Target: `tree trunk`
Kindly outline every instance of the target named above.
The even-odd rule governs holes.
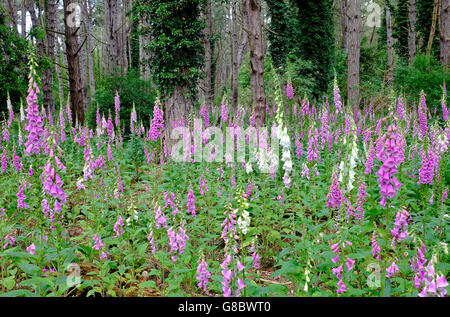
[[[53,94],[53,64],[55,60],[55,49],[56,33],[54,32],[58,26],[58,0],[47,0],[46,17],[47,26],[51,31],[46,31],[47,49],[47,57],[50,59],[51,65],[45,72],[43,83],[44,105],[53,111],[55,111],[54,101]]]
[[[120,62],[121,55],[119,42],[120,42],[120,11],[117,5],[120,5],[120,1],[114,0],[107,0],[104,2],[105,10],[105,25],[107,40],[109,46],[108,54],[109,52],[109,67],[110,73],[120,67],[121,63]]]
[[[22,0],[21,7],[21,37],[25,39],[26,37],[26,13],[27,11],[26,0]]]
[[[120,12],[120,35],[121,35],[119,43],[120,47],[119,52],[120,50],[121,56],[121,69],[122,67],[124,73],[128,73],[128,67],[127,46],[127,40],[129,27],[127,24],[126,17],[126,13],[127,1],[129,0],[123,0],[122,2],[122,6]]]
[[[65,101],[64,90],[64,84],[61,67],[60,68],[60,63],[62,63],[61,52],[60,45],[59,47],[59,43],[57,40],[55,49],[56,49],[55,55],[56,59],[55,67],[58,80],[58,84],[59,90],[58,88],[60,106],[62,107],[63,106]]]
[[[175,86],[173,92],[168,98],[165,103],[164,112],[164,117],[165,125],[164,134],[166,149],[165,157],[170,157],[172,147],[178,140],[171,140],[171,133],[175,126],[182,126],[181,123],[186,127],[188,123],[188,114],[192,105],[192,100],[184,96],[189,92],[188,87]]]
[[[93,60],[93,52],[94,50],[92,38],[93,38],[93,32],[92,28],[93,28],[92,22],[93,10],[91,2],[93,0],[83,0],[81,7],[82,13],[84,18],[87,36],[85,46],[86,46],[87,60],[88,81],[89,85],[89,104],[92,104],[94,102],[95,94],[94,65]]]
[[[348,101],[352,106],[357,107],[359,104],[359,90],[360,56],[360,47],[361,25],[361,5],[359,0],[349,0],[348,5],[348,11],[349,19],[348,27],[349,25],[348,41]]]
[[[416,23],[416,1],[414,0],[409,0],[409,22],[408,26],[409,26],[408,38],[409,60],[410,64],[413,61],[416,53],[416,31],[415,27]]]
[[[258,128],[265,124],[266,112],[266,100],[264,88],[264,62],[262,28],[261,5],[261,0],[243,0],[242,5],[242,12],[247,34],[250,51],[250,65],[251,69],[250,73],[251,87],[255,119],[255,124]]]
[[[211,46],[212,28],[212,0],[208,0],[206,8],[206,26],[204,34],[205,40],[205,78],[204,83],[205,105],[207,110],[211,112],[213,100],[212,79],[212,50]]]
[[[341,26],[342,34],[342,39],[341,48],[345,50],[345,52],[348,52],[348,24],[349,20],[348,15],[348,0],[341,0],[340,3]]]
[[[17,0],[6,0],[5,7],[7,11],[7,12],[11,19],[11,23],[10,24],[14,30],[17,35],[18,33],[18,11]]]
[[[233,114],[236,114],[238,106],[238,73],[239,69],[238,64],[238,48],[239,50],[238,43],[238,23],[237,18],[238,2],[237,0],[233,0],[231,10],[232,25],[231,30],[231,90],[231,94]]]
[[[77,27],[68,25],[69,16],[72,12],[68,7],[71,3],[76,3],[76,0],[64,0],[64,17],[66,41],[66,52],[68,65],[69,86],[72,114],[77,118],[71,121],[74,127],[77,120],[80,125],[84,125],[84,118],[83,97],[79,61],[79,47],[77,37]]]
[[[392,27],[391,14],[389,6],[386,6],[386,19],[387,39],[387,45],[388,63],[388,67],[387,82],[389,86],[392,85],[393,81],[393,64],[392,43]]]
[[[53,73],[49,70],[44,70],[42,74],[42,81],[43,91],[44,105],[49,106],[53,105],[53,97],[52,92],[51,85],[53,81]],[[41,27],[41,24],[39,22],[38,15],[36,14],[35,5],[33,0],[26,0],[26,6],[28,11],[29,11],[32,23],[32,27],[35,29]],[[45,54],[44,38],[37,38],[36,43],[37,51],[39,59],[43,59]],[[46,39],[48,40],[48,36]],[[46,44],[48,45],[48,41]]]
[[[83,21],[80,27],[81,33],[85,35],[78,37],[79,49],[79,60],[81,83],[83,99],[83,104],[84,112],[86,113],[88,109],[89,102],[88,93],[87,68],[87,54],[88,56],[87,48],[87,44],[86,46],[88,34],[86,21],[88,17],[87,14],[87,10],[85,10],[85,3],[81,2],[81,21]]]
[[[448,68],[450,68],[450,0],[441,0],[441,21],[440,32],[441,54],[441,63]]]
[[[433,40],[434,40],[435,32],[437,21],[439,5],[439,0],[434,0],[433,10],[432,23],[426,51],[426,55],[429,56],[430,56],[432,48]]]

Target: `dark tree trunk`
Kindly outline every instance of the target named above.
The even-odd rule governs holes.
[[[245,21],[245,26],[247,34],[250,51],[250,64],[251,70],[250,74],[252,95],[255,118],[255,124],[258,128],[265,124],[266,112],[266,100],[264,88],[264,62],[262,28],[261,5],[261,0],[243,0],[242,5],[243,20]]]
[[[73,126],[75,126],[77,119],[79,124],[84,125],[84,118],[83,97],[81,79],[79,64],[79,48],[77,32],[78,28],[75,26],[68,25],[69,15],[73,12],[68,10],[68,6],[72,3],[76,3],[76,0],[64,0],[64,17],[66,41],[66,51],[68,66],[69,85],[72,114],[77,118],[72,120]]]
[[[170,157],[172,147],[178,140],[171,140],[171,135],[174,125],[180,126],[180,122],[184,122],[184,126],[187,126],[188,120],[187,116],[189,112],[192,105],[192,100],[186,96],[190,90],[186,87],[175,86],[173,92],[168,98],[165,103],[164,110],[164,114],[165,126],[164,135],[167,153],[166,152],[166,157]]]
[[[18,11],[17,0],[6,0],[5,5],[7,12],[11,19],[11,25],[17,35],[18,33]]]
[[[22,38],[26,39],[26,13],[27,11],[26,0],[22,0],[21,7],[21,34]]]
[[[238,2],[237,0],[233,0],[231,10],[232,11],[231,15],[232,19],[231,36],[231,65],[232,69],[231,74],[231,92],[232,106],[233,112],[235,115],[237,110],[238,104],[238,66],[238,27],[237,16]]]
[[[393,63],[392,42],[392,25],[391,14],[389,6],[387,6],[386,9],[386,23],[387,37],[387,41],[388,67],[387,82],[389,86],[393,84]]]
[[[409,24],[408,40],[409,58],[409,62],[412,62],[415,56],[416,52],[416,28],[415,30],[416,24],[416,1],[414,0],[409,0]]]
[[[58,10],[57,12],[58,0],[47,0],[46,16],[47,28],[51,30],[46,32],[46,37],[47,43],[46,48],[47,52],[46,53],[51,62],[51,66],[45,72],[45,76],[43,76],[43,83],[44,105],[53,111],[55,110],[54,104],[53,91],[53,64],[55,60],[55,37],[56,33],[54,32],[57,28],[58,24]]]
[[[439,5],[439,0],[434,0],[433,10],[432,21],[427,47],[426,51],[426,55],[430,57],[431,53],[433,42],[435,35],[437,21],[438,17]]]
[[[204,84],[205,104],[208,111],[211,111],[212,107],[213,100],[212,79],[212,50],[211,46],[212,26],[212,0],[208,0],[206,11],[206,17],[205,40],[205,77]]]
[[[120,11],[118,7],[121,1],[113,0],[107,0],[104,2],[105,10],[105,24],[107,39],[109,46],[109,66],[110,72],[112,72],[121,66],[121,58],[120,43],[119,45],[121,35],[120,24]]]
[[[361,25],[361,4],[359,0],[349,0],[348,4],[349,26],[348,68],[348,99],[349,103],[355,107],[359,105],[359,91],[360,57],[360,47]]]
[[[441,61],[444,66],[450,67],[450,0],[441,0],[441,24],[440,29],[441,57]]]
[[[348,0],[341,0],[340,3],[341,26],[342,34],[342,39],[341,48],[348,52],[348,24],[349,20],[348,15]]]

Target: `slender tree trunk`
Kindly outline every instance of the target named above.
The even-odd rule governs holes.
[[[26,0],[22,0],[21,7],[21,37],[25,39],[26,37],[26,15],[27,9],[26,4]]]
[[[64,83],[63,79],[62,72],[60,65],[63,61],[61,57],[61,50],[58,41],[56,43],[56,50],[55,54],[56,60],[55,67],[58,80],[58,86],[59,98],[60,106],[63,106],[65,101],[64,90]]]
[[[83,100],[83,104],[84,112],[86,113],[88,109],[89,101],[88,91],[87,68],[87,54],[88,56],[87,47],[87,43],[88,33],[86,20],[88,19],[88,16],[84,1],[81,1],[81,19],[82,23],[80,27],[81,33],[83,36],[78,37],[78,41],[80,49],[79,50],[79,61],[81,81]]]
[[[237,0],[233,0],[231,6],[231,17],[232,21],[231,32],[231,91],[232,106],[233,112],[235,115],[238,107],[238,73],[239,69],[238,52],[239,48],[238,45],[238,23],[237,18],[238,2]]]
[[[76,3],[76,0],[64,0],[64,17],[66,41],[66,51],[68,66],[69,85],[71,106],[73,115],[76,119],[72,120],[74,126],[75,126],[77,119],[79,124],[84,125],[84,115],[83,98],[82,87],[79,63],[79,46],[77,38],[77,32],[78,28],[75,26],[68,25],[69,16],[72,12],[68,7],[71,3]]]
[[[416,32],[415,28],[416,22],[416,1],[414,0],[409,0],[409,22],[408,26],[409,26],[408,35],[408,39],[409,59],[410,64],[414,59],[416,52]]]
[[[340,0],[340,9],[341,21],[342,39],[341,48],[348,52],[348,24],[349,20],[348,15],[348,0]]]
[[[127,40],[129,28],[129,25],[127,25],[126,12],[127,4],[128,0],[123,0],[122,2],[122,6],[120,12],[120,31],[121,36],[120,41],[121,63],[122,68],[125,74],[128,72],[128,67],[127,46]]]
[[[80,37],[82,36],[78,37],[78,44],[80,48],[79,55],[79,62],[80,70],[81,82],[83,101],[83,107],[85,112],[87,112],[88,104],[89,106],[88,93],[87,68],[87,61],[86,40],[86,36]],[[86,34],[86,29],[83,25],[81,28],[83,34]],[[84,16],[83,19],[84,21]]]
[[[10,24],[14,30],[17,35],[18,33],[18,11],[17,0],[6,0],[5,6],[8,14],[10,16],[11,20]]]
[[[261,6],[261,0],[242,0],[242,12],[248,38],[250,53],[250,64],[251,70],[250,75],[252,96],[255,116],[255,124],[258,128],[265,124],[266,110],[266,100],[264,88],[264,63],[262,27]]]
[[[83,0],[82,3],[81,8],[84,18],[87,36],[85,46],[86,46],[87,62],[88,77],[89,89],[89,100],[88,104],[90,105],[94,102],[95,94],[94,65],[93,60],[93,52],[94,50],[92,36],[93,36],[92,23],[93,10],[91,2],[93,0]]]
[[[211,46],[212,28],[212,0],[207,0],[206,13],[206,26],[204,34],[205,38],[205,74],[204,87],[205,101],[205,105],[208,111],[211,111],[212,107],[213,100],[212,77],[212,50]]]
[[[450,68],[450,0],[441,0],[441,22],[440,31],[441,53],[441,63],[449,68]]]
[[[426,55],[429,56],[430,56],[434,39],[437,21],[439,6],[439,0],[434,0],[433,10],[432,23],[426,51]]]
[[[356,108],[359,104],[359,90],[360,56],[360,47],[361,25],[361,4],[359,0],[349,0],[348,5],[349,24],[348,43],[348,99],[349,103]]]
[[[44,100],[44,105],[49,106],[53,105],[53,97],[52,92],[51,85],[53,81],[53,73],[49,70],[45,70],[42,75],[42,79]],[[30,17],[32,22],[32,26],[34,29],[44,27],[45,23],[40,24],[35,8],[35,4],[33,0],[26,0],[26,5],[27,9],[30,14]],[[37,51],[39,59],[43,59],[45,54],[44,40],[45,39],[39,38],[35,39],[36,43]],[[52,53],[50,52],[50,58],[52,58]],[[48,41],[48,37],[44,38]]]
[[[175,126],[182,126],[181,123],[184,123],[185,127],[188,123],[188,118],[187,116],[191,108],[192,104],[192,100],[186,97],[189,91],[189,87],[175,86],[172,93],[165,102],[164,113],[165,127],[164,134],[166,149],[165,157],[171,157],[171,150],[176,141],[171,139],[171,133]]]
[[[52,31],[46,31],[47,49],[47,56],[51,62],[50,67],[45,72],[43,83],[44,100],[44,104],[50,109],[54,112],[55,108],[53,94],[53,64],[55,60],[55,49],[56,33],[54,32],[58,26],[58,10],[57,12],[58,0],[47,0],[46,17],[46,27]]]
[[[120,47],[120,36],[121,36],[119,28],[120,28],[120,11],[117,5],[120,5],[120,1],[114,0],[107,0],[104,2],[105,10],[105,26],[109,51],[109,68],[110,72],[112,72],[121,66],[120,60],[121,56]]]
[[[387,6],[386,9],[386,19],[387,39],[387,45],[388,63],[388,67],[387,82],[389,86],[393,84],[393,64],[392,43],[392,27],[391,14],[389,6]]]

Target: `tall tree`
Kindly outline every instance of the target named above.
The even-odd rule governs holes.
[[[419,40],[419,44],[418,48],[421,52],[425,53],[430,39],[430,35],[432,27],[433,19],[434,4],[434,0],[416,0],[417,18],[417,29]],[[434,56],[439,57],[439,38],[435,31],[432,40],[432,46],[431,50]]]
[[[263,39],[262,28],[261,5],[261,0],[242,0],[242,13],[245,26],[245,30],[247,34],[250,51],[250,77],[253,105],[254,109],[255,125],[259,127],[263,126],[265,122],[266,112],[266,100],[264,86],[264,62]]]
[[[93,16],[93,11],[94,9],[92,4],[92,0],[83,0],[81,3],[81,8],[84,19],[85,26],[86,32],[86,43],[85,43],[87,55],[88,78],[89,86],[89,102],[90,104],[94,101],[95,91],[94,66],[93,61],[93,53],[94,49],[93,40],[93,22],[92,24]]]
[[[232,0],[231,7],[231,42],[230,40],[231,46],[231,69],[232,67],[231,76],[231,97],[233,113],[237,113],[236,112],[238,105],[238,52],[239,48],[238,45],[239,37],[238,39],[239,33],[238,14],[239,4],[238,0]]]
[[[408,48],[409,42],[409,9],[408,11],[409,3],[408,5],[409,0],[398,0],[397,6],[393,8],[391,16],[393,20],[392,29],[393,34],[392,35],[395,40],[393,46],[397,54],[402,60],[407,61],[409,58],[409,52]]]
[[[386,7],[386,19],[387,41],[387,46],[388,64],[388,68],[387,81],[388,85],[392,85],[393,83],[393,60],[392,39],[392,26],[391,11],[389,3]]]
[[[18,11],[17,0],[6,0],[5,5],[6,5],[6,9],[10,17],[11,25],[14,31],[18,34]]]
[[[79,62],[79,55],[80,47],[78,41],[78,35],[77,33],[79,29],[72,19],[75,8],[76,0],[63,0],[64,8],[65,37],[66,51],[68,67],[69,85],[72,114],[74,117],[72,121],[74,127],[77,119],[80,124],[84,124],[84,113],[83,98],[81,78]]]
[[[117,71],[122,71],[121,64],[122,66],[121,59],[122,54],[121,50],[122,48],[120,44],[121,36],[120,32],[121,30],[121,13],[120,7],[121,1],[113,0],[104,0],[105,13],[104,11],[105,24],[106,36],[109,47],[108,46],[109,62],[109,68],[110,72]]]
[[[205,58],[205,78],[203,82],[204,84],[203,88],[205,97],[205,105],[209,112],[212,108],[213,99],[212,78],[212,39],[213,33],[212,26],[213,22],[212,11],[212,0],[206,0],[207,2],[205,8],[205,14],[206,26],[204,32]]]
[[[415,56],[417,48],[416,47],[416,1],[414,0],[408,0],[408,15],[409,19],[408,24],[408,48],[409,62],[412,62]]]
[[[175,125],[187,124],[188,114],[196,98],[196,92],[197,82],[200,76],[204,60],[203,32],[205,25],[200,18],[203,0],[137,0],[137,6],[136,10],[143,20],[147,20],[149,27],[143,30],[150,39],[148,48],[151,52],[150,57],[150,65],[153,79],[159,90],[165,106],[164,110],[166,130],[164,135],[169,152],[173,141],[169,138]]]
[[[347,53],[348,49],[348,20],[349,22],[348,15],[348,0],[340,0],[340,8],[341,28],[342,37],[341,48],[345,50]]]
[[[293,20],[289,14],[290,9],[288,4],[284,1],[272,0],[266,0],[268,8],[267,12],[270,18],[269,31],[267,35],[270,44],[269,49],[273,64],[280,81],[280,86],[284,96],[285,92],[286,84],[283,79],[286,70],[285,69],[286,63],[288,56],[291,52],[296,41],[294,37],[294,31],[296,28],[293,24]]]
[[[355,107],[359,104],[359,89],[360,67],[360,59],[361,25],[361,4],[359,0],[348,0],[348,14],[349,18],[348,25],[349,29],[348,30],[348,100],[351,105]]]
[[[440,44],[441,56],[441,61],[444,66],[450,67],[450,0],[441,0],[441,15],[440,22],[441,20],[440,31],[440,38],[441,46]]]
[[[54,111],[55,109],[54,105],[53,90],[53,66],[55,62],[55,51],[56,35],[55,31],[58,27],[58,0],[46,0],[45,17],[45,29],[47,30],[46,35],[46,55],[50,62],[49,67],[45,70],[45,74],[43,77],[43,81],[44,105],[48,107]]]
[[[437,0],[434,0],[432,18],[431,26],[430,30],[426,52],[427,56],[430,56],[431,54],[433,43],[435,40],[436,28],[439,12],[440,7],[439,2],[441,1]]]
[[[305,60],[310,60],[316,68],[313,73],[317,84],[314,88],[314,96],[318,98],[327,90],[332,74],[332,66],[334,50],[334,39],[332,7],[333,0],[318,0],[314,1],[306,0],[292,0],[298,6],[297,15],[297,20],[299,25],[297,46],[300,53],[300,57]]]

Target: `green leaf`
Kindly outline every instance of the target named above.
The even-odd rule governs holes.
[[[156,286],[156,282],[152,280],[148,280],[148,281],[143,282],[139,284],[139,287],[144,288],[150,288],[154,289],[158,288]]]
[[[4,287],[9,291],[13,289],[15,285],[15,276],[9,276],[11,277],[4,278],[1,282]]]
[[[40,271],[40,270],[36,265],[28,263],[18,263],[19,268],[24,272],[30,275],[34,275],[36,273]]]
[[[15,290],[1,294],[0,293],[0,297],[34,297],[38,296],[29,290],[23,289],[19,289],[21,290]]]

